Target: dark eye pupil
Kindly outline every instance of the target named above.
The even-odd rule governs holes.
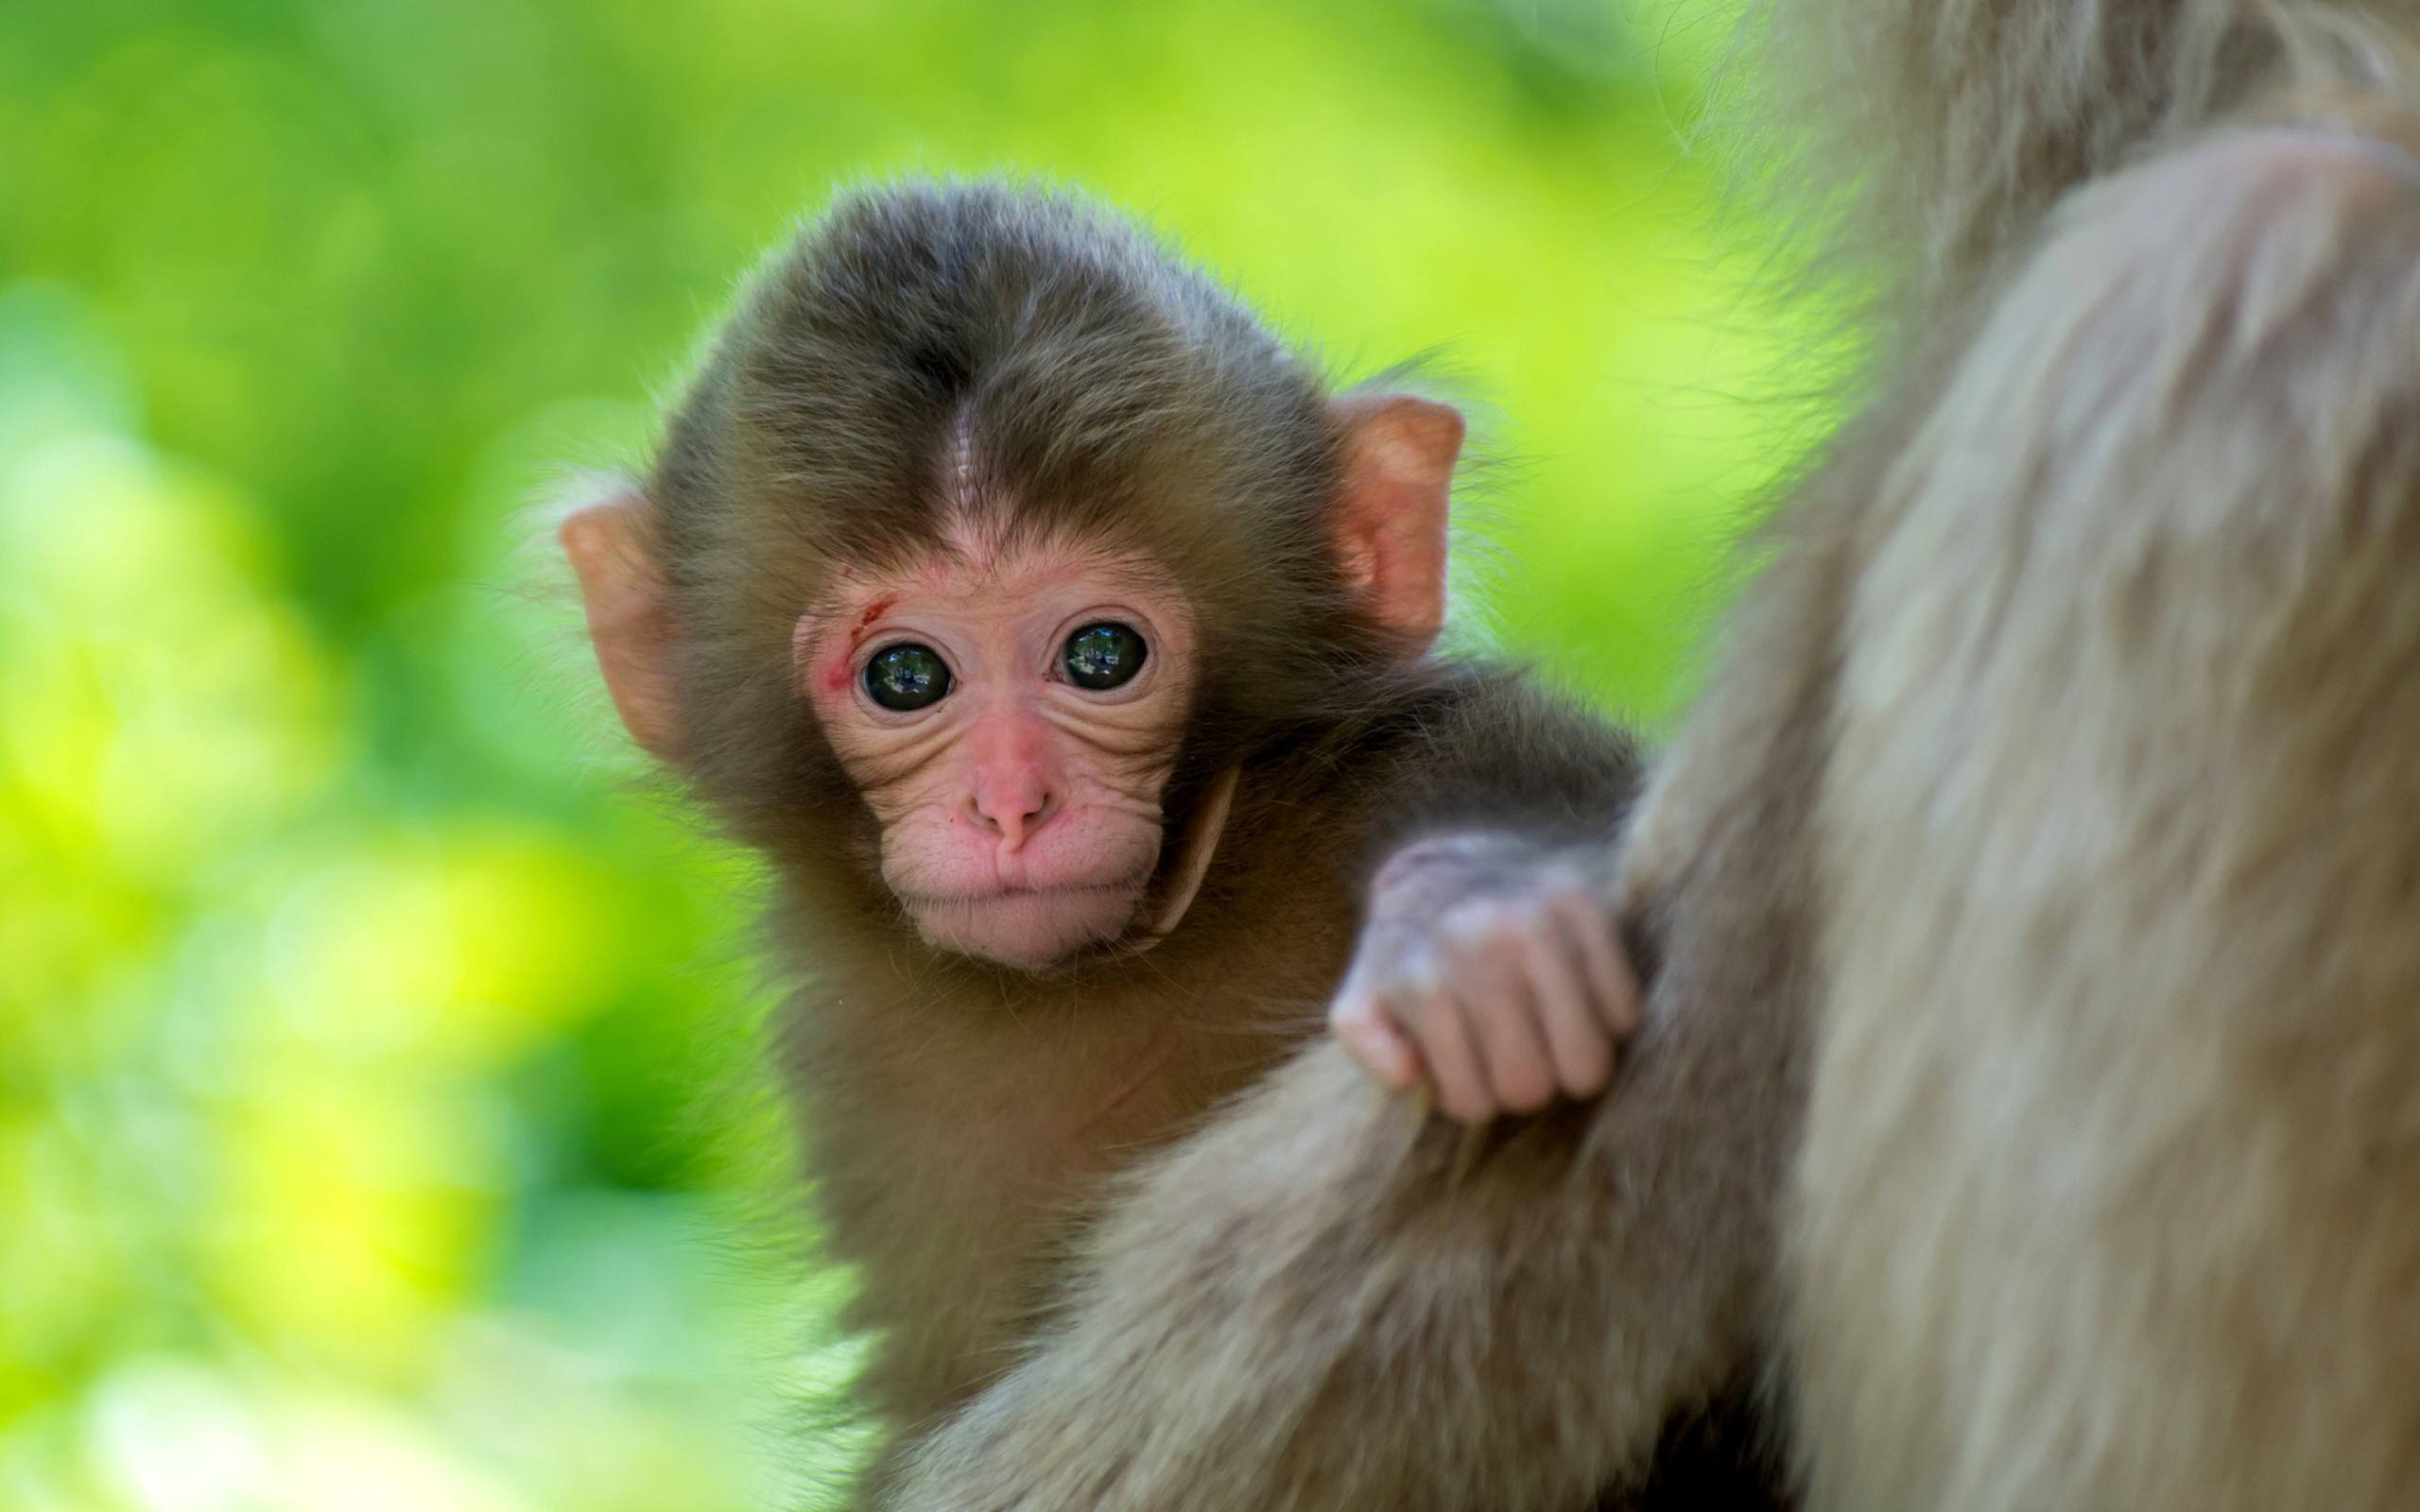
[[[922,644],[901,644],[878,651],[866,667],[864,679],[868,693],[879,706],[895,711],[911,711],[931,705],[948,693],[952,680],[948,668],[936,652]]]
[[[1080,627],[1069,637],[1063,660],[1068,678],[1077,686],[1093,690],[1107,690],[1126,683],[1139,672],[1148,655],[1145,642],[1137,632],[1123,624],[1102,623]]]

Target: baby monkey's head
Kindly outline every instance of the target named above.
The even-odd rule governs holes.
[[[1213,854],[1238,768],[1276,742],[1305,739],[1349,716],[1389,673],[1425,654],[1443,617],[1447,495],[1463,423],[1446,405],[1392,393],[1328,397],[1320,375],[1224,289],[1136,229],[1084,201],[992,182],[909,185],[850,195],[759,272],[678,412],[646,486],[590,503],[563,524],[608,683],[631,730],[806,892],[897,919],[927,946],[1032,972],[1173,930]]]

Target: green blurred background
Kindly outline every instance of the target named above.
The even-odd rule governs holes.
[[[1733,518],[1766,462],[1738,389],[1764,360],[1708,232],[1708,172],[1682,145],[1720,37],[1699,12],[1616,0],[1249,0],[1197,4],[572,0],[24,0],[0,8],[0,1508],[30,1512],[741,1508],[792,1503],[846,1463],[848,1436],[799,1426],[792,1402],[846,1369],[847,1348],[817,1331],[842,1280],[782,1263],[758,1213],[782,1156],[748,1047],[763,989],[747,959],[746,868],[640,792],[520,515],[564,465],[629,461],[739,271],[838,182],[902,170],[1022,167],[1089,185],[1167,228],[1348,374],[1437,347],[1495,410],[1491,580],[1478,617],[1614,706],[1666,717]]]

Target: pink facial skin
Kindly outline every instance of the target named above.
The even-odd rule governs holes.
[[[1195,637],[1191,610],[1164,574],[1139,558],[1054,544],[1001,551],[960,530],[921,565],[892,576],[848,575],[831,601],[799,619],[794,637],[795,662],[823,730],[881,824],[881,873],[929,944],[1024,970],[1043,971],[1133,925],[1162,847],[1161,801],[1195,677]],[[904,713],[879,705],[866,687],[866,668],[877,654],[908,643],[930,647],[950,670],[951,689],[934,704]],[[1140,673],[1115,689],[1086,690],[1068,679],[1062,658],[1073,632],[1103,621],[1131,627],[1148,647]]]

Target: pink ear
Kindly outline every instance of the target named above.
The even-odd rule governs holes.
[[[1465,431],[1461,414],[1445,404],[1400,394],[1356,394],[1338,400],[1333,409],[1346,430],[1342,486],[1332,524],[1335,547],[1349,585],[1359,594],[1372,620],[1403,639],[1411,655],[1426,650],[1441,630],[1444,613],[1450,484]]]
[[[579,507],[562,522],[557,534],[580,583],[591,638],[609,692],[628,730],[643,748],[666,762],[678,762],[680,746],[670,660],[673,643],[668,593],[653,557],[653,535],[647,498],[633,488]]]

